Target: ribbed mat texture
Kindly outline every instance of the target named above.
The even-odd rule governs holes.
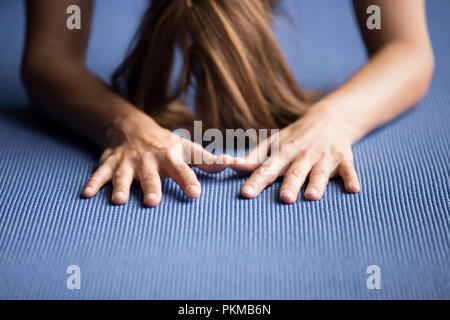
[[[450,184],[450,22],[448,18],[450,2],[445,0],[427,0],[428,16],[436,58],[436,72],[429,93],[416,108],[366,137],[354,147],[355,160],[363,191],[356,195],[345,194],[341,181],[331,181],[322,200],[312,203],[300,198],[294,205],[282,205],[277,197],[281,182],[274,183],[256,200],[244,200],[237,196],[245,178],[228,171],[216,176],[198,173],[203,190],[201,198],[188,201],[172,181],[163,181],[164,197],[161,205],[153,209],[143,208],[140,188],[134,185],[129,203],[120,207],[110,205],[111,186],[104,188],[94,200],[84,200],[79,197],[81,189],[95,168],[100,152],[81,139],[35,115],[29,106],[18,74],[24,35],[24,2],[15,0],[0,0],[0,160],[0,299],[105,299],[114,298],[137,299],[298,299],[328,298],[333,299],[450,298],[449,188]],[[289,18],[280,12],[274,25],[275,32],[300,84],[306,88],[331,90],[343,82],[367,60],[353,15],[350,1],[314,0],[288,0],[282,5]],[[131,0],[97,0],[88,61],[89,68],[106,80],[124,56],[147,1]],[[369,290],[366,285],[368,265],[379,265],[382,274],[381,290]],[[68,290],[66,269],[70,264],[81,267],[81,290]]]

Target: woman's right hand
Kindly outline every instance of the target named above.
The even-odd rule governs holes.
[[[122,122],[127,124],[118,126],[120,130],[113,129],[121,134],[114,133],[114,146],[106,149],[101,157],[99,167],[91,177],[84,189],[82,195],[86,198],[93,198],[103,186],[112,180],[113,187],[112,203],[118,205],[125,204],[129,198],[131,184],[135,180],[139,181],[144,194],[144,205],[151,207],[157,206],[160,202],[162,197],[161,184],[161,179],[172,178],[180,187],[188,198],[197,198],[201,193],[201,187],[196,175],[189,165],[195,162],[194,166],[208,173],[218,173],[227,168],[234,160],[228,156],[216,156],[204,150],[202,146],[179,136],[159,126],[149,117],[141,114],[140,119],[132,121],[127,120]]]

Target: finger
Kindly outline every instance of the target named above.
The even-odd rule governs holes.
[[[102,165],[109,157],[113,155],[114,151],[112,148],[109,148],[105,150],[101,156],[99,161],[99,165]]]
[[[312,164],[307,161],[303,160],[297,160],[290,166],[285,175],[282,186],[280,190],[280,199],[284,202],[290,204],[294,203],[297,199],[302,186],[305,182],[309,172],[311,171]]]
[[[267,160],[270,149],[272,139],[268,138],[261,142],[244,157],[236,158],[235,157],[234,162],[231,166],[232,169],[238,172],[253,172],[259,167]]]
[[[247,173],[255,171],[256,169],[262,165],[263,161],[257,161],[250,159],[246,157],[244,158],[235,158],[233,163],[230,167],[235,171],[238,172]]]
[[[315,165],[314,165],[309,175],[309,182],[305,192],[305,199],[313,201],[321,199],[323,195],[330,178],[331,173],[332,173],[336,166],[331,159],[324,159]]]
[[[360,185],[356,171],[352,162],[350,161],[343,161],[339,167],[339,174],[344,181],[345,188],[347,192],[352,193],[356,193],[360,192]]]
[[[141,157],[139,176],[140,183],[143,191],[144,197],[144,205],[150,207],[154,207],[158,205],[161,201],[162,196],[161,187],[161,179],[158,173],[157,165],[156,165],[155,161],[148,156],[143,156],[145,157]]]
[[[191,199],[199,197],[201,193],[201,189],[200,184],[194,172],[185,162],[180,162],[175,164],[173,163],[169,166],[168,171],[169,171],[169,175],[180,187],[183,191],[186,196]]]
[[[207,151],[199,144],[188,141],[187,140],[186,145],[187,151],[189,152],[190,158],[188,163],[208,173],[217,173],[221,172],[230,166],[233,162],[233,158],[227,155],[223,155],[217,156]]]
[[[113,191],[112,200],[113,204],[120,205],[124,204],[128,201],[131,185],[133,181],[134,175],[134,170],[130,162],[126,160],[119,165],[114,175],[113,180]]]
[[[269,160],[258,168],[250,177],[246,183],[243,186],[241,190],[241,195],[246,198],[254,198],[258,196],[268,185],[272,183],[281,175],[282,175],[286,164],[278,159],[276,160],[269,158]]]
[[[83,197],[87,198],[91,198],[95,196],[102,187],[107,183],[112,180],[113,174],[118,162],[116,157],[108,157],[104,162],[94,173],[86,185],[83,191]]]

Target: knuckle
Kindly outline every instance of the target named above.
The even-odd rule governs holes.
[[[341,175],[343,179],[350,180],[354,178],[354,174],[353,171],[348,168],[349,169],[343,170],[343,171]]]
[[[337,150],[336,146],[333,144],[331,144],[327,146],[326,149],[330,154],[335,154]]]
[[[323,168],[315,168],[315,169],[311,171],[310,176],[313,177],[321,177],[326,175],[327,173],[325,169]]]
[[[278,175],[271,167],[261,167],[256,171],[256,175],[255,178],[262,181],[266,183],[269,183],[277,179]]]
[[[144,166],[148,163],[152,162],[152,153],[147,151],[138,151],[136,155],[136,164],[140,166]]]
[[[124,171],[117,171],[114,175],[114,180],[117,181],[125,180],[128,176],[128,174]]]
[[[293,168],[289,170],[289,175],[297,179],[301,179],[304,175],[304,171],[299,168]]]
[[[113,168],[109,166],[104,166],[101,171],[99,171],[94,175],[95,179],[102,179],[103,176],[110,177],[113,175]]]
[[[157,176],[156,172],[148,172],[142,175],[142,180],[146,182],[154,181],[157,177]]]
[[[297,158],[302,159],[306,158],[309,154],[309,153],[308,149],[300,149],[297,153]]]
[[[113,154],[109,156],[105,159],[103,163],[106,165],[112,163],[110,162],[115,162],[119,160],[121,156],[115,153],[116,154]]]
[[[329,153],[339,162],[345,159],[347,155],[347,153],[344,148],[339,147],[335,146],[330,146],[328,150]]]
[[[292,139],[294,140],[290,140],[286,145],[288,147],[293,148],[297,148],[301,146],[302,142],[298,139]]]
[[[131,161],[131,163],[137,163],[139,162],[141,158],[138,153],[137,151],[133,151],[135,152],[130,152],[130,154],[128,156]]]
[[[178,162],[173,163],[173,167],[179,172],[183,173],[184,174],[189,174],[191,173],[191,169],[183,162],[176,161]]]
[[[263,182],[266,183],[270,183],[274,181],[278,178],[278,175],[276,174],[270,173],[272,174],[267,174],[263,176]]]
[[[257,174],[265,176],[270,175],[272,170],[271,169],[271,165],[269,164],[265,164],[261,166],[260,166],[257,171]]]
[[[325,150],[320,150],[318,153],[319,158],[323,158],[326,157],[327,153],[327,151]]]
[[[339,150],[337,151],[336,151],[335,155],[338,161],[341,161],[345,159],[346,155],[344,151],[340,150]]]
[[[136,160],[138,153],[137,151],[133,150],[129,150],[125,151],[125,152],[123,156],[123,159],[130,159],[132,161]]]
[[[114,176],[116,177],[120,177],[124,176],[124,172],[125,171],[119,170],[115,172]]]
[[[299,148],[298,143],[295,141],[291,141],[279,146],[279,153],[282,154],[289,154],[293,152],[293,150],[295,150]]]
[[[141,150],[139,151],[137,151],[137,155],[140,159],[145,160],[147,160],[151,155],[151,153],[147,151]]]
[[[162,154],[163,155],[165,159],[171,159],[172,157],[172,152],[171,148],[170,148],[166,146],[161,146],[159,149]]]

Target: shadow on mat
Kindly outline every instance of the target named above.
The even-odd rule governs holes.
[[[101,150],[87,140],[77,135],[39,113],[29,106],[21,106],[0,107],[0,117],[16,126],[22,127],[37,134],[44,135],[53,140],[69,145],[73,148],[88,155],[96,164],[101,155]],[[250,174],[235,173],[224,178],[219,176],[205,173],[199,170],[195,170],[200,183],[208,182],[219,183],[240,182],[243,184],[248,178]],[[178,187],[170,187],[170,183],[175,183],[166,179],[163,182],[163,196],[166,200],[172,200],[187,203],[191,200],[186,198]],[[142,191],[138,183],[134,182],[130,191],[130,200],[134,199],[143,205],[143,198]],[[103,194],[109,204],[111,204],[112,185],[110,183],[103,187],[107,190]],[[338,186],[345,195],[345,190],[344,185],[341,179],[332,179],[328,188],[333,184]],[[278,191],[282,183],[282,178],[278,178],[274,184]],[[305,187],[303,187],[299,196],[299,201],[307,201],[303,195]],[[251,201],[241,197],[239,193],[236,193],[233,199]],[[275,201],[279,204],[284,204],[277,195]],[[375,134],[383,128],[379,128],[370,134],[369,136],[377,135]],[[92,172],[97,168],[93,165]],[[84,186],[80,186],[80,194],[83,187]]]
[[[0,117],[4,119],[17,127],[21,127],[36,134],[44,135],[53,140],[61,142],[90,155],[93,160],[97,161],[101,154],[100,150],[87,140],[82,137],[78,136],[66,128],[47,118],[38,112],[30,106],[19,105],[17,106],[0,107]]]

